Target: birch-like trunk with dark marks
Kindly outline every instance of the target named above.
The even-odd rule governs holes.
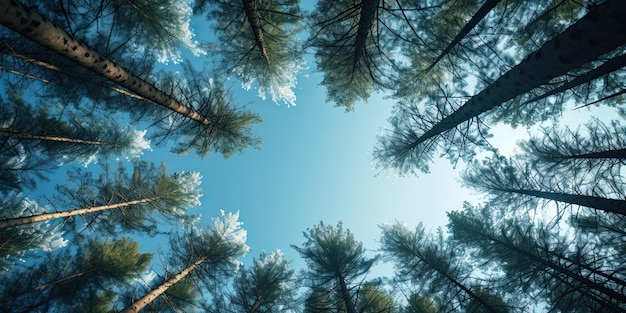
[[[123,208],[134,205],[153,202],[159,200],[161,197],[149,197],[151,198],[146,198],[112,204],[72,210],[66,211],[39,214],[31,216],[19,217],[0,220],[0,229],[4,228],[35,223],[56,219],[71,217],[73,216],[91,213],[119,208]]]
[[[626,2],[619,0],[609,0],[595,7],[595,8],[560,34],[549,41],[536,51],[528,55],[525,59],[468,101],[454,112],[435,123],[432,127],[411,143],[407,148],[412,149],[432,138],[452,129],[465,122],[499,106],[505,102],[549,82],[553,79],[596,59],[605,54],[610,52],[626,43]]]
[[[255,40],[255,44],[259,49],[262,56],[267,63],[271,63],[267,51],[266,42],[265,44],[260,14],[256,0],[242,0],[242,3],[246,17],[253,33]]]
[[[161,91],[151,84],[121,67],[95,50],[70,35],[50,22],[46,18],[15,0],[0,0],[0,23],[12,30],[37,43],[62,55],[140,96],[181,115],[205,125],[210,125],[211,121],[193,109],[184,105],[176,99]]]

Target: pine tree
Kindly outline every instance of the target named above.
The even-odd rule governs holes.
[[[201,14],[207,11],[207,17],[214,22],[212,28],[215,32],[219,41],[215,52],[220,56],[218,68],[229,75],[231,74],[240,79],[244,88],[249,90],[254,85],[258,86],[259,97],[265,98],[268,94],[274,102],[284,102],[288,105],[295,105],[295,97],[294,90],[296,83],[296,76],[302,70],[304,62],[300,43],[297,36],[302,28],[300,21],[302,19],[298,1],[291,0],[271,1],[241,0],[243,1],[196,1],[194,7],[195,14]]]
[[[440,232],[437,237],[427,234],[422,224],[418,225],[415,231],[410,231],[407,226],[400,223],[394,224],[385,224],[381,226],[383,232],[381,240],[382,250],[386,258],[394,262],[397,272],[397,279],[401,281],[408,281],[424,290],[432,292],[441,306],[440,310],[448,310],[457,306],[464,306],[475,305],[488,312],[508,312],[509,306],[505,303],[493,303],[483,294],[476,292],[477,282],[468,274],[472,269],[458,260],[464,256],[444,240]]]
[[[616,49],[626,42],[624,18],[626,14],[626,8],[621,1],[613,1],[609,0],[597,6],[587,14],[508,71],[457,108],[444,93],[439,96],[440,105],[434,104],[429,109],[420,109],[419,104],[409,101],[390,118],[393,128],[380,138],[378,147],[374,154],[381,167],[393,167],[402,172],[413,172],[417,170],[427,170],[432,154],[442,148],[451,159],[472,154],[470,144],[485,145],[485,138],[488,134],[480,117],[485,113],[516,97],[523,95],[536,88],[548,83],[553,79],[561,76]]]
[[[3,219],[0,223],[0,228],[6,228],[77,216],[83,216],[85,223],[85,227],[92,227],[112,233],[116,233],[119,229],[128,230],[146,231],[152,234],[157,230],[157,214],[171,221],[181,221],[189,218],[186,214],[185,210],[200,204],[199,198],[202,194],[199,190],[200,178],[199,174],[194,172],[184,172],[167,175],[163,166],[159,168],[146,162],[136,162],[132,174],[128,174],[123,166],[119,166],[116,172],[110,173],[107,169],[96,179],[92,178],[92,173],[83,174],[82,170],[78,169],[70,177],[70,181],[64,186],[59,186],[59,193],[64,194],[69,206],[79,208],[65,211],[41,213],[28,216],[15,216]]]
[[[183,265],[176,274],[172,274],[169,279],[129,305],[119,312],[123,313],[138,312],[147,306],[173,286],[186,277],[192,275],[199,281],[203,283],[203,287],[210,291],[213,284],[223,284],[226,278],[230,277],[240,265],[238,259],[250,251],[246,243],[246,231],[240,227],[242,223],[238,221],[239,213],[222,213],[221,217],[215,219],[212,228],[202,229],[189,229],[181,236],[173,237],[172,246],[171,263]]]
[[[553,306],[557,307],[575,302],[572,307],[578,307],[584,311],[596,311],[617,312],[623,310],[624,282],[611,275],[612,269],[603,268],[593,255],[595,253],[576,246],[572,247],[571,240],[556,233],[550,225],[534,225],[527,219],[504,219],[500,218],[496,220],[488,207],[476,208],[466,207],[465,212],[452,212],[448,214],[450,221],[448,228],[456,240],[478,249],[478,256],[484,260],[497,262],[506,275],[507,285],[517,286],[523,292],[533,292],[547,297]]]
[[[77,252],[73,253],[69,250],[46,259],[40,264],[27,272],[16,273],[3,282],[0,303],[0,308],[13,312],[27,312],[53,310],[69,312],[73,308],[84,305],[88,302],[88,298],[94,295],[114,291],[116,285],[128,283],[141,272],[146,270],[153,254],[138,252],[138,244],[127,238],[122,238],[111,241],[104,241],[90,240],[85,246],[80,246]]]
[[[335,227],[326,225],[321,222],[303,234],[307,241],[300,246],[292,246],[306,261],[308,268],[306,277],[310,284],[310,288],[315,291],[323,291],[329,294],[330,299],[338,299],[337,303],[339,307],[344,308],[349,313],[356,313],[356,294],[360,284],[356,281],[367,274],[377,258],[368,258],[361,243],[356,241],[349,230],[344,230],[341,222]]]
[[[238,140],[247,141],[249,137],[250,128],[237,128],[242,125],[246,127],[261,120],[257,115],[247,112],[243,112],[229,103],[221,103],[229,97],[211,98],[212,92],[206,97],[201,88],[182,98],[175,98],[171,96],[172,92],[168,90],[162,90],[122,67],[61,29],[55,26],[44,17],[18,2],[9,0],[0,2],[1,11],[0,18],[1,23],[33,41],[70,59],[82,66],[157,105],[183,120],[178,126],[188,131],[194,130],[196,133],[184,133],[192,138],[186,142],[191,146],[199,146],[201,142],[209,142],[200,146],[218,145],[222,138],[216,137],[215,133],[232,136],[243,133],[247,136]],[[224,120],[217,109],[225,106],[229,107],[229,118]],[[22,18],[28,18],[27,24],[31,26],[23,27]],[[224,121],[239,121],[235,124],[229,124]],[[188,103],[182,102],[178,99],[190,99]],[[198,78],[188,77],[190,82]],[[248,143],[253,145],[259,143],[254,141]],[[194,84],[201,84],[195,80]],[[247,120],[243,124],[240,120]],[[191,127],[187,124],[196,124]]]
[[[230,297],[230,306],[233,312],[257,313],[264,312],[291,312],[295,298],[295,278],[294,271],[290,268],[289,263],[284,259],[284,255],[281,250],[276,250],[269,254],[262,252],[258,259],[253,260],[253,264],[250,268],[241,270],[234,280],[234,291]]]

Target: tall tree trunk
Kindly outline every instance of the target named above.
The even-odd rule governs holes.
[[[380,0],[362,0],[361,4],[361,8],[357,32],[356,36],[353,62],[352,69],[352,75],[354,75],[354,72],[364,52],[366,46],[367,40],[370,36],[370,29],[373,23],[378,7]]]
[[[199,259],[179,273],[174,276],[133,303],[121,311],[120,313],[137,313],[140,311],[153,301],[159,296],[167,291],[170,287],[174,285],[188,275],[198,266],[208,259],[206,256]]]
[[[610,95],[606,96],[602,98],[587,104],[574,108],[575,111],[584,107],[590,106],[594,104],[598,103],[611,98],[619,96],[626,93],[626,89],[622,89]]]
[[[255,40],[255,44],[260,50],[262,56],[266,61],[267,63],[271,63],[267,51],[266,44],[264,39],[263,30],[261,24],[261,19],[256,0],[242,0],[242,4],[248,21],[254,35]]]
[[[610,59],[603,64],[592,70],[567,82],[556,88],[539,96],[533,98],[527,101],[522,105],[524,105],[543,99],[556,94],[570,89],[580,85],[591,81],[601,76],[612,72],[618,70],[626,65],[626,54],[625,54],[618,57]]]
[[[31,40],[68,58],[140,96],[179,114],[205,125],[212,124],[209,120],[193,109],[184,105],[177,100],[158,89],[151,84],[128,71],[73,37],[68,33],[49,22],[46,18],[15,0],[0,0],[0,23]]]
[[[613,199],[607,198],[583,195],[549,192],[536,190],[516,189],[507,189],[504,188],[496,190],[500,191],[514,193],[527,195],[535,197],[573,204],[579,205],[595,209],[622,215],[626,215],[626,200]]]
[[[626,159],[626,148],[621,148],[623,149],[618,149],[602,151],[593,152],[576,155],[568,155],[559,157],[559,159]]]
[[[46,221],[54,219],[63,218],[79,215],[125,207],[138,204],[152,202],[160,199],[160,197],[151,197],[142,199],[129,201],[108,205],[98,206],[67,211],[48,213],[44,213],[31,216],[5,219],[0,221],[0,229],[21,225],[29,224]]]
[[[461,30],[442,52],[438,56],[428,67],[426,71],[430,70],[457,45],[461,42],[461,41],[491,10],[493,10],[501,0],[487,0],[464,26]]]
[[[347,313],[357,313],[355,306],[353,302],[349,293],[345,279],[341,273],[337,273],[337,278],[340,285],[342,299],[344,303],[346,306]]]
[[[93,141],[63,137],[48,135],[40,135],[25,133],[10,129],[4,128],[0,128],[0,137],[11,138],[24,139],[37,140],[59,142],[72,143],[88,145],[107,146],[114,144],[98,141]]]
[[[610,52],[626,43],[626,2],[619,0],[609,0],[597,6],[590,12],[560,34],[526,57],[521,63],[514,67],[464,104],[457,110],[439,121],[412,143],[409,148],[413,148],[427,140],[451,129],[462,123],[471,119],[537,87],[547,83],[551,80],[598,58],[604,54]]]

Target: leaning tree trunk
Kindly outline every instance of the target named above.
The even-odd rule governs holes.
[[[113,145],[115,144],[105,142],[97,141],[93,141],[63,137],[51,135],[40,135],[25,133],[10,129],[4,128],[0,128],[0,138],[7,138],[26,139],[33,140],[50,141],[57,142],[72,143],[88,145],[105,146]]]
[[[626,159],[626,148],[621,148],[623,149],[619,149],[600,151],[587,153],[575,155],[567,155],[559,156],[559,159],[618,159],[623,160],[621,159]]]
[[[140,96],[168,109],[205,125],[210,125],[210,121],[192,108],[185,106],[176,99],[168,95],[146,81],[124,69],[95,50],[89,47],[63,30],[54,25],[43,16],[20,3],[16,0],[0,0],[0,23],[29,39],[64,56],[123,87]]]
[[[529,196],[561,202],[583,206],[594,209],[626,216],[626,200],[615,199],[592,196],[572,194],[560,193],[535,190],[517,189],[498,189],[498,191],[528,195]]]
[[[54,219],[63,218],[84,214],[114,209],[117,208],[122,208],[133,205],[152,202],[160,199],[160,197],[151,197],[142,199],[129,201],[108,205],[98,206],[67,211],[48,213],[44,213],[31,216],[12,218],[0,220],[0,229],[16,226],[29,224],[46,221]]]
[[[261,25],[261,19],[258,7],[256,0],[242,0],[242,4],[248,21],[255,38],[255,44],[260,50],[262,56],[268,64],[270,60],[267,52],[266,43],[264,39],[262,26]]]
[[[431,64],[427,67],[426,71],[430,70],[457,45],[461,42],[461,41],[490,11],[494,9],[501,0],[487,0],[464,26],[461,30],[455,37]]]
[[[189,275],[195,268],[207,260],[206,256],[199,259],[179,273],[174,276],[139,299],[138,300],[121,311],[120,313],[137,313],[154,301],[157,297],[166,292],[169,288],[177,283],[185,277]]]
[[[626,43],[626,2],[622,0],[609,0],[597,6],[590,12],[560,34],[529,55],[525,59],[479,93],[471,98],[461,107],[435,124],[427,131],[410,144],[410,148],[414,148],[431,138],[441,134],[464,122],[476,117],[485,112],[497,107],[503,103],[551,81],[554,77],[558,77],[589,62],[597,59],[602,55],[612,51]]]

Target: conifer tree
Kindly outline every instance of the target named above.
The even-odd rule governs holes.
[[[308,268],[306,277],[313,291],[324,291],[329,295],[328,299],[337,299],[335,308],[344,308],[349,313],[356,313],[357,291],[360,285],[358,280],[367,274],[377,258],[368,258],[365,254],[365,250],[360,242],[356,241],[349,230],[344,230],[341,222],[335,227],[320,223],[303,234],[307,241],[300,246],[292,246],[305,260]],[[318,300],[312,299],[314,304]]]
[[[246,243],[246,231],[240,227],[242,223],[238,221],[239,213],[226,213],[222,212],[221,216],[215,219],[211,228],[203,229],[196,229],[192,226],[187,229],[184,234],[172,237],[172,248],[170,262],[179,265],[179,270],[171,274],[170,278],[119,312],[124,313],[138,312],[150,304],[158,297],[162,295],[170,288],[188,276],[196,277],[195,281],[200,283],[203,290],[212,290],[216,283],[222,286],[227,278],[231,277],[240,266],[239,258],[246,254],[250,250]]]

